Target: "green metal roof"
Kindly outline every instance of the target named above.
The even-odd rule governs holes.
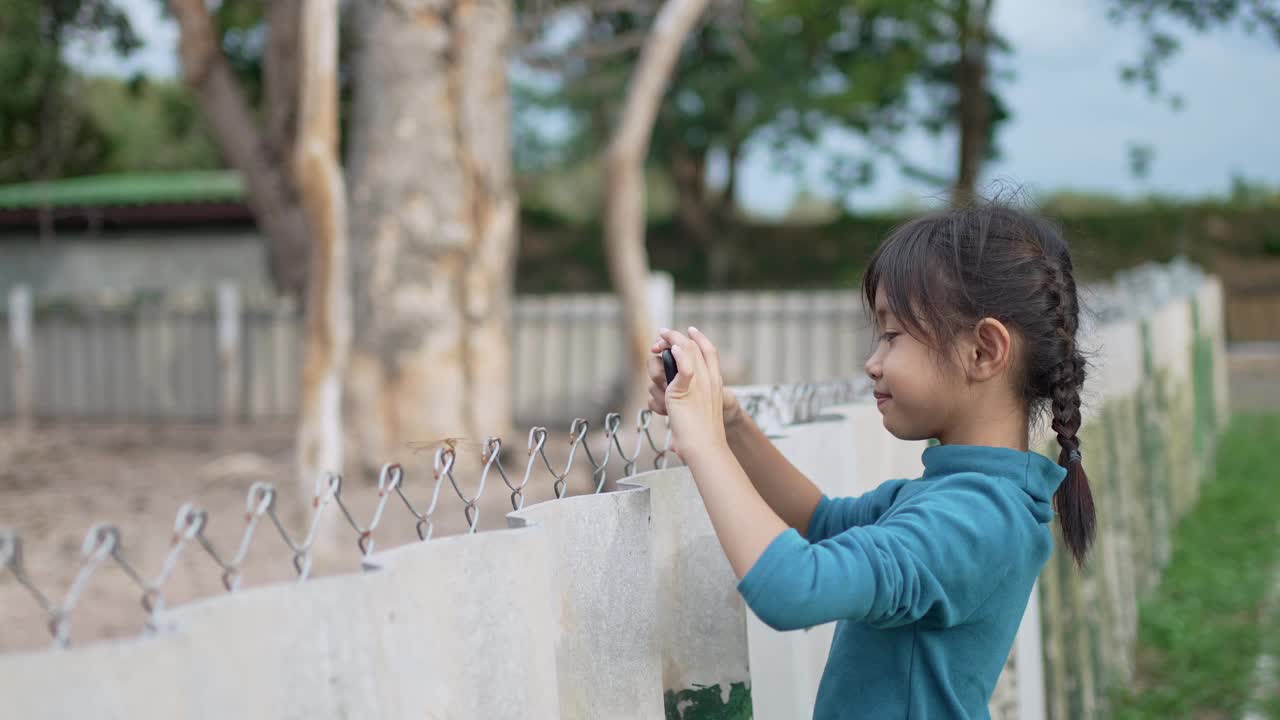
[[[186,172],[101,175],[61,179],[47,182],[0,185],[0,209],[27,209],[45,206],[60,207],[108,206],[241,201],[245,196],[240,174],[234,171],[190,171]]]

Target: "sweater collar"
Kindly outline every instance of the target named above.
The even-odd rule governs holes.
[[[923,452],[924,479],[931,479],[964,472],[974,472],[1009,479],[1035,499],[1048,503],[1066,475],[1066,469],[1039,453],[996,447],[960,445],[943,445],[928,448]]]

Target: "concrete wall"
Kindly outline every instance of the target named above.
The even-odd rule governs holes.
[[[141,290],[179,290],[194,287],[211,287],[219,281],[230,280],[251,293],[264,293],[272,288],[266,272],[265,250],[260,237],[253,229],[223,229],[181,233],[132,231],[91,238],[81,234],[61,235],[43,244],[36,237],[7,235],[0,241],[0,293],[6,295],[11,287],[22,284],[31,286],[40,295],[80,295],[116,290],[130,292]]]
[[[752,716],[745,602],[736,590],[737,581],[721,548],[691,475],[685,467],[640,474],[625,484],[644,488],[650,494],[654,532],[654,588],[657,604],[657,635],[662,662],[662,687],[667,719],[746,720]]]
[[[684,467],[635,475],[612,493],[550,501],[510,514],[508,530],[431,540],[372,555],[349,575],[234,593],[162,613],[157,632],[144,638],[60,651],[0,656],[0,697],[13,717],[248,718],[549,718],[792,719],[809,715],[830,641],[830,626],[780,634],[764,626],[745,608],[692,478]],[[1144,270],[1117,283],[1100,325],[1090,325],[1084,341],[1097,350],[1082,433],[1084,455],[1099,513],[1097,542],[1087,569],[1077,571],[1060,545],[1044,570],[990,705],[993,718],[1091,718],[1105,716],[1108,689],[1132,678],[1139,601],[1154,587],[1170,554],[1173,525],[1193,505],[1212,462],[1218,432],[1226,419],[1221,290],[1215,281],[1178,266]],[[922,445],[890,439],[866,395],[804,416],[762,412],[760,417],[783,452],[830,495],[861,494],[887,479],[918,475]],[[1052,438],[1041,428],[1033,444],[1052,455]]]
[[[550,593],[551,630],[554,634],[561,717],[565,720],[587,720],[604,717],[620,720],[659,720],[663,719],[662,666],[654,575],[655,534],[662,534],[651,522],[651,499],[648,491],[634,490],[567,498],[551,503],[541,503],[508,515],[512,527],[534,526],[545,530],[550,546],[561,551],[552,554],[549,578],[551,587],[565,590]]]
[[[442,539],[374,555],[370,572],[256,589],[225,595],[168,612],[158,633],[129,642],[105,643],[71,651],[0,656],[0,692],[8,718],[163,718],[343,720],[350,718],[560,718],[547,536],[539,527]]]
[[[1094,552],[1084,572],[1076,569],[1065,552],[1056,552],[1040,578],[1040,601],[1048,716],[1059,720],[1105,717],[1108,689],[1127,684],[1133,679],[1139,601],[1154,589],[1172,552],[1172,533],[1179,519],[1195,504],[1202,483],[1212,471],[1216,439],[1228,417],[1221,287],[1213,277],[1194,285],[1176,287],[1156,296],[1160,300],[1097,329],[1099,350],[1091,376],[1092,389],[1086,404],[1081,446],[1098,510],[1098,533]],[[1040,438],[1046,453],[1053,447],[1050,437]]]

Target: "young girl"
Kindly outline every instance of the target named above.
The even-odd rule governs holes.
[[[1076,342],[1079,310],[1070,254],[1062,235],[1045,220],[1008,207],[985,205],[930,214],[898,228],[874,254],[862,287],[880,334],[866,368],[885,427],[901,440],[937,439],[940,444],[924,451],[921,479],[889,481],[859,498],[829,498],[784,458],[723,388],[716,348],[696,327],[683,333],[664,329],[651,357],[651,409],[669,416],[675,450],[691,470],[746,603],[767,624],[782,631],[839,621],[817,698],[814,718],[981,718],[1008,655],[1035,580],[1053,549],[1049,525],[1056,509],[1067,548],[1082,565],[1094,534],[1094,510],[1077,438],[1085,363]],[[1029,424],[1046,408],[1061,449],[1057,464],[1029,449]],[[680,371],[668,387],[659,354],[670,347]]]

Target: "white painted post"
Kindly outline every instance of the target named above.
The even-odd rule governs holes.
[[[286,299],[275,303],[270,333],[272,363],[269,369],[271,380],[271,414],[276,417],[289,416],[299,411],[301,384],[297,369],[301,367],[301,361],[296,355],[303,329],[303,322],[292,299]]]
[[[1018,716],[1020,720],[1042,720],[1046,719],[1047,705],[1043,669],[1043,655],[1039,601],[1039,587],[1037,582],[1033,586],[1015,642],[1015,673],[1018,704]]]
[[[232,425],[241,418],[241,389],[242,385],[240,355],[242,327],[241,299],[238,286],[228,280],[218,283],[216,305],[217,353],[221,392],[220,414],[223,425]]]
[[[673,277],[667,272],[657,271],[650,274],[647,288],[648,304],[652,323],[655,330],[661,328],[672,328],[674,321],[674,295],[675,291]]]
[[[20,428],[28,428],[33,418],[34,376],[32,318],[32,296],[31,287],[24,285],[17,285],[10,289],[8,300],[10,341],[12,357],[12,378],[16,420]]]

